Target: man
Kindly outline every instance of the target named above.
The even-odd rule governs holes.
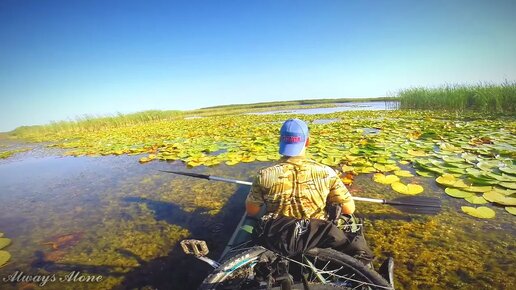
[[[289,256],[295,255],[314,247],[331,247],[351,255],[367,264],[373,259],[373,253],[367,246],[362,235],[348,236],[328,220],[329,214],[327,210],[328,206],[333,204],[340,205],[343,214],[352,214],[355,210],[355,205],[350,193],[332,168],[315,162],[306,158],[306,149],[309,144],[309,131],[306,123],[298,119],[291,119],[284,122],[280,132],[280,144],[279,152],[282,156],[278,164],[267,168],[261,169],[256,177],[246,201],[246,211],[249,216],[257,216],[265,206],[262,229],[262,242],[268,247]]]

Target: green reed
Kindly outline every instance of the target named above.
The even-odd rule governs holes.
[[[468,110],[494,113],[513,114],[516,110],[516,82],[509,82],[507,81],[499,85],[497,84],[482,83],[477,85],[446,85],[434,88],[419,87],[402,90],[398,93],[401,109],[422,109],[463,111]]]

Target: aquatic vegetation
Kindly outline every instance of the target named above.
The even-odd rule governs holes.
[[[0,159],[5,159],[10,157],[14,155],[15,154],[28,151],[31,148],[22,148],[24,149],[20,149],[4,151],[0,152]]]
[[[50,241],[43,243],[44,245],[48,245],[54,250],[60,250],[68,248],[75,245],[79,242],[82,237],[84,233],[82,232],[75,232],[77,233],[73,233],[62,235],[56,236],[51,238]]]
[[[73,131],[50,131],[44,134],[26,132],[26,137],[36,140],[51,142],[51,146],[67,149],[67,156],[139,155],[140,163],[150,166],[155,161],[179,161],[191,168],[206,167],[234,166],[242,163],[265,162],[275,161],[280,157],[277,151],[279,125],[287,118],[297,117],[308,121],[311,132],[311,141],[308,150],[309,157],[319,162],[341,170],[343,180],[348,184],[352,184],[354,176],[373,173],[398,176],[404,185],[408,183],[412,190],[398,185],[394,187],[404,193],[421,192],[418,184],[421,178],[436,178],[436,182],[448,188],[457,188],[466,192],[481,193],[489,191],[493,186],[501,190],[509,197],[516,188],[514,158],[516,154],[516,142],[514,138],[516,123],[513,117],[502,117],[472,112],[452,115],[443,112],[403,111],[357,111],[317,115],[234,115],[208,116],[201,118],[187,118],[176,114],[173,119],[160,119],[110,126]],[[214,199],[205,202],[205,206],[215,210],[223,204]],[[381,179],[379,175],[372,180],[388,184],[394,183],[394,176]],[[333,118],[335,122],[319,124],[315,120]],[[471,198],[472,194],[461,194]],[[200,205],[199,201],[191,207]],[[374,134],[367,132],[374,130]]]
[[[476,195],[472,192],[469,192],[465,191],[455,188],[446,188],[444,192],[450,196],[457,198],[466,198],[471,197]]]
[[[462,205],[461,210],[469,215],[479,218],[487,219],[494,218],[495,216],[495,212],[491,209],[487,207],[483,206],[475,208],[467,206],[463,206]]]
[[[10,260],[11,256],[11,254],[3,249],[10,245],[11,244],[11,240],[3,237],[3,233],[0,233],[0,267],[2,267]]]
[[[422,186],[417,184],[404,184],[400,182],[395,182],[391,184],[392,189],[396,191],[397,192],[408,195],[415,195],[420,193],[424,190]]]
[[[421,87],[402,90],[397,94],[400,102],[400,108],[407,109],[454,110],[460,111],[469,110],[474,110],[486,112],[507,113],[514,113],[516,110],[516,82],[506,82],[499,85],[494,84],[464,85],[448,85],[435,88],[429,88]],[[480,142],[485,142],[489,139],[479,139]]]
[[[394,175],[385,175],[381,173],[377,173],[373,175],[373,180],[376,182],[383,184],[391,184],[400,180],[398,176]]]

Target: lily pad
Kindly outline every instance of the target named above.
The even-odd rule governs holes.
[[[419,157],[428,156],[428,154],[423,151],[417,150],[415,150],[409,149],[407,152],[409,155]]]
[[[471,186],[467,187],[461,189],[463,190],[473,192],[478,192],[482,193],[487,192],[493,190],[493,187],[491,186]]]
[[[426,177],[432,177],[434,176],[430,173],[425,171],[416,170],[416,173],[421,176]]]
[[[516,183],[512,182],[501,182],[497,184],[501,185],[500,186],[510,189],[516,189]]]
[[[399,170],[399,167],[395,165],[389,164],[384,165],[382,164],[376,163],[372,166],[376,169],[381,172],[388,172],[390,171]]]
[[[499,167],[499,170],[505,173],[509,174],[516,175],[516,167],[511,166],[509,167],[510,166],[507,166],[503,167]]]
[[[481,196],[478,196],[474,195],[469,197],[463,198],[470,203],[475,204],[485,204],[489,203],[486,199]]]
[[[514,215],[516,215],[516,207],[505,207],[505,210],[511,214]]]
[[[378,183],[385,184],[391,184],[400,180],[398,176],[394,175],[387,175],[387,176],[381,173],[377,173],[373,175],[373,180]]]
[[[408,184],[406,185],[400,182],[395,182],[391,184],[392,189],[400,193],[410,195],[415,195],[420,193],[424,191],[424,189],[421,185],[415,184]]]
[[[516,198],[512,197],[508,197],[494,190],[484,193],[483,196],[486,200],[503,205],[510,206],[516,206]]]
[[[444,156],[443,155],[442,160],[443,160],[448,163],[460,163],[464,162],[464,159],[458,157]]]
[[[4,266],[4,265],[10,260],[11,256],[9,252],[0,250],[0,267]]]
[[[7,238],[0,238],[0,250],[6,247],[11,244],[11,240]]]
[[[461,209],[463,212],[469,215],[479,218],[487,219],[494,218],[495,216],[495,212],[491,209],[487,207],[483,206],[477,208],[466,206],[462,206]]]
[[[401,177],[412,177],[414,176],[410,171],[406,170],[396,170],[398,171],[394,171],[394,174]]]
[[[498,187],[494,186],[496,187],[493,187],[493,190],[506,196],[509,196],[516,193],[516,190],[511,189],[507,189]]]
[[[450,174],[443,174],[443,175],[436,178],[436,182],[442,185],[445,185],[450,187],[463,188],[468,187],[468,185],[464,183],[464,181],[460,179],[454,178],[456,177]]]
[[[472,192],[469,192],[457,189],[458,188],[446,188],[444,192],[450,196],[457,198],[463,198],[470,197],[476,195]]]

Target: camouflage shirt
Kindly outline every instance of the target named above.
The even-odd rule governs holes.
[[[302,156],[280,158],[280,164],[269,167],[260,170],[254,181],[246,201],[259,206],[266,205],[265,217],[272,217],[283,216],[306,219],[308,218],[323,219],[327,218],[325,210],[327,202],[330,204],[335,203],[343,204],[351,200],[351,195],[334,170],[327,166],[319,164]]]

